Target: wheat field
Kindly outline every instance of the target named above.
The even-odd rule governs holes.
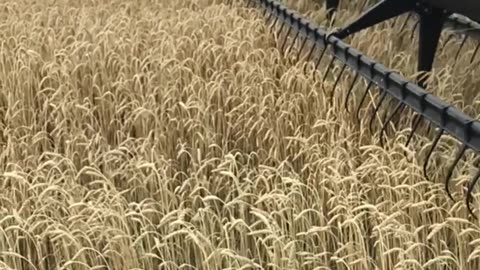
[[[409,147],[404,147],[413,114],[406,111],[398,125],[389,129],[385,148],[379,146],[378,121],[372,131],[368,128],[371,106],[362,106],[359,120],[352,111],[359,102],[365,83],[361,81],[354,88],[348,112],[343,103],[353,73],[346,72],[331,95],[340,64],[323,81],[325,69],[314,70],[314,63],[297,60],[298,41],[287,55],[280,48],[282,38],[269,28],[258,9],[247,8],[241,0],[230,6],[219,0],[50,0],[44,1],[0,0],[0,223],[0,269],[333,269],[396,269],[480,269],[480,223],[467,214],[462,188],[476,172],[477,157],[470,151],[455,169],[450,185],[455,201],[449,199],[444,189],[444,180],[458,144],[447,136],[443,137],[429,164],[427,180],[423,175],[422,166],[432,141],[432,131],[424,124]],[[476,44],[469,40],[455,66],[452,61],[461,40],[453,39],[438,54],[429,90],[475,117],[480,114],[476,99],[480,78],[477,63],[468,62]],[[354,47],[410,78],[414,75],[416,49],[408,31],[399,34],[386,23],[363,32],[348,40]],[[325,25],[325,12],[317,0],[289,0],[285,3],[304,14],[320,25]],[[353,8],[340,10],[335,24],[340,27],[360,11]],[[379,92],[371,91],[366,103],[372,104]],[[472,206],[478,216],[480,204],[475,199]]]

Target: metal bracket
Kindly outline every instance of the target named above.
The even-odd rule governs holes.
[[[400,1],[396,0],[383,0],[369,9],[356,20],[345,27],[335,32],[334,35],[341,39],[347,38],[346,37],[362,30],[373,26],[387,20],[400,15],[406,12],[411,11],[415,8],[417,0],[404,0]]]
[[[429,72],[432,68],[442,29],[445,22],[450,14],[446,10],[433,7],[421,0],[382,0],[368,10],[355,21],[332,34],[341,39],[365,29],[390,19],[411,11],[416,12],[420,18],[419,48],[417,71],[422,72]],[[419,85],[425,86],[425,77],[419,78]]]
[[[420,16],[419,41],[417,71],[422,72],[428,72],[432,70],[434,60],[444,23],[448,17],[446,10],[435,8],[423,8],[418,12]],[[425,86],[426,76],[418,80],[419,85]]]

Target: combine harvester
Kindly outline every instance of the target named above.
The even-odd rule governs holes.
[[[346,95],[345,104],[346,108],[354,86],[360,77],[366,80],[366,88],[356,112],[358,120],[360,108],[370,90],[375,86],[380,92],[380,99],[370,120],[370,130],[373,121],[387,96],[398,103],[388,112],[388,107],[379,133],[381,146],[384,146],[383,137],[390,122],[407,108],[416,114],[412,122],[412,128],[406,142],[407,147],[423,119],[438,131],[428,152],[423,166],[425,178],[429,179],[427,173],[428,162],[442,136],[449,135],[460,142],[458,152],[448,171],[445,183],[446,194],[453,200],[449,190],[449,183],[455,167],[468,149],[480,154],[480,123],[474,119],[425,90],[427,76],[418,77],[416,83],[409,81],[390,69],[366,56],[343,41],[346,37],[377,24],[405,13],[416,14],[419,19],[419,44],[417,69],[421,74],[431,71],[442,29],[451,29],[456,34],[463,34],[462,47],[469,35],[480,43],[480,5],[480,0],[381,0],[365,11],[362,15],[347,26],[334,31],[328,32],[276,0],[244,0],[247,7],[257,6],[267,18],[267,22],[272,23],[272,29],[280,24],[278,35],[286,31],[281,47],[283,51],[289,37],[293,36],[292,44],[287,50],[288,54],[293,45],[300,41],[297,58],[307,47],[307,42],[312,44],[306,55],[306,62],[316,59],[314,68],[318,68],[327,50],[331,57],[324,75],[324,81],[333,66],[335,60],[341,63],[340,73],[335,81],[330,98],[332,99],[339,80],[347,67],[355,73],[354,78]],[[477,218],[470,205],[473,200],[472,192],[480,177],[480,168],[468,185],[465,198],[468,211],[473,217]],[[327,0],[326,4],[331,17],[338,6],[339,0]],[[471,61],[473,61],[480,45],[475,50]],[[319,50],[318,58],[313,56]]]
[[[408,19],[414,14],[417,14],[419,26],[419,40],[418,71],[423,72],[427,72],[431,71],[434,58],[442,31],[445,26],[452,28],[456,32],[461,31],[465,34],[458,52],[459,53],[469,36],[479,38],[480,34],[480,1],[476,0],[460,0],[460,2],[451,0],[382,0],[377,3],[352,23],[341,29],[332,33],[332,34],[341,39],[345,38],[364,29],[371,27],[377,24],[396,17],[410,11]],[[329,18],[338,8],[339,4],[339,0],[326,0],[326,7]],[[426,76],[419,81],[419,85],[424,86]],[[472,62],[480,46],[479,42],[472,58]]]

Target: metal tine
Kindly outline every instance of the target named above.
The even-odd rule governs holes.
[[[333,35],[333,33],[329,33],[331,34],[328,34],[324,37],[325,45],[319,58],[316,63],[315,68],[318,69],[318,67],[325,54],[326,50],[327,50],[329,45],[328,40],[331,35]],[[322,82],[322,87],[325,80],[327,73],[328,75],[329,70],[333,64],[333,62],[335,58],[336,57],[332,55],[332,59],[327,69],[326,75],[325,76]]]
[[[321,83],[322,87],[324,87],[324,84],[331,68],[333,67],[333,64],[335,60],[335,57],[333,56],[331,56],[331,60],[328,65],[327,70],[324,75]],[[321,59],[321,57],[317,63],[317,69],[318,67],[319,62],[320,64]],[[323,53],[322,56],[323,58]]]
[[[292,48],[295,44],[298,37],[300,33],[299,31],[296,31],[296,33],[292,42],[288,49],[287,48],[286,54],[288,54],[291,50]]]
[[[316,71],[319,67],[320,63],[323,58],[328,47],[328,44],[326,44],[326,45],[322,50],[322,52],[315,65],[315,66]],[[335,58],[336,57],[332,56],[332,59],[322,80],[322,84],[321,82],[322,87],[323,87],[326,77],[327,76]]]
[[[411,132],[410,133],[405,144],[405,147],[409,147],[408,146],[413,138],[413,137],[419,126],[423,118],[424,118],[422,114],[416,114],[413,119],[412,122]],[[422,95],[420,101],[421,99],[421,111],[425,110],[424,109],[424,104],[423,102],[428,94],[428,92]],[[427,131],[429,127],[430,129],[430,124],[429,126],[428,124]]]
[[[410,34],[410,39],[413,39],[414,37],[415,32],[419,24],[420,20],[418,20],[414,25],[412,29],[411,36]]]
[[[335,91],[340,79],[342,76],[346,68],[347,64],[345,62],[342,66],[341,70],[338,76],[335,81],[330,97],[330,101],[331,105],[333,103],[333,99]],[[333,56],[332,58],[334,58]]]
[[[463,144],[462,148],[461,148],[456,157],[448,172],[447,177],[445,181],[445,189],[447,193],[447,194],[452,201],[454,201],[453,197],[450,192],[449,187],[449,183],[452,177],[454,169],[459,162],[463,155],[467,149],[467,145],[465,144]]]
[[[305,61],[308,62],[310,61],[313,53],[317,47],[317,42],[314,41],[310,49],[310,50],[307,55]],[[305,64],[305,68],[304,72],[306,70],[306,66]],[[307,38],[308,37],[304,38],[307,39]],[[300,51],[299,54],[300,56]]]
[[[362,106],[362,105],[366,98],[368,94],[370,89],[373,85],[373,81],[370,81],[367,86],[359,104],[356,111],[356,116],[358,124],[360,124],[361,120],[360,119],[360,110]]]
[[[397,114],[395,115],[402,115],[403,112],[407,107],[404,103],[400,108]],[[398,119],[398,122],[394,122],[394,125],[397,129],[397,126],[401,120],[402,119]],[[389,121],[392,122],[393,118],[392,120]]]
[[[441,128],[434,141],[432,146],[427,155],[424,165],[423,164],[424,176],[425,178],[430,181],[430,180],[427,173],[427,169],[428,163],[435,148],[442,136],[444,132],[443,128],[442,130]]]
[[[314,42],[308,54],[307,55],[306,61],[308,61],[306,62],[310,61],[312,55],[317,46],[316,42]]]
[[[403,31],[405,28],[408,22],[412,16],[414,14],[410,13],[409,13],[407,17],[401,27],[399,33],[403,32]]]
[[[384,112],[382,119],[383,119],[382,122],[382,123],[386,123],[385,122],[387,119],[389,111],[387,109],[391,107],[392,107],[392,105],[396,100],[395,98],[391,98],[389,102],[388,103],[387,108]]]
[[[263,10],[263,14],[262,14],[264,18],[266,16],[267,10],[265,7]],[[272,15],[272,13],[270,13],[270,14],[266,21],[268,22],[268,21]]]
[[[370,117],[369,125],[369,129],[372,133],[373,127],[373,122],[381,106],[387,95],[387,93],[386,91],[382,89],[383,91],[380,98],[379,103],[375,108],[375,104],[374,106],[374,111],[371,118]]]
[[[328,47],[328,43],[323,49],[322,52],[315,65],[315,69],[318,69],[320,63],[323,58]],[[333,63],[332,63],[335,58],[336,57],[332,56],[332,60],[330,64],[329,65],[329,69],[330,67]],[[327,72],[328,74],[328,70],[327,68]],[[322,84],[323,86],[323,81]]]
[[[405,148],[406,146],[407,148],[410,143],[423,118],[420,114],[414,116],[414,120],[412,122],[412,129],[409,135],[405,144]]]
[[[318,43],[314,42],[310,49],[309,53],[308,53],[306,58],[305,61],[308,62],[311,60],[312,55],[315,50],[317,46],[317,44]],[[304,72],[306,72],[307,66],[308,65],[304,65]]]
[[[455,66],[458,60],[460,53],[463,48],[465,44],[467,39],[468,39],[468,35],[466,34],[465,34],[460,45],[458,50],[454,59],[454,63],[453,66]]]
[[[397,20],[396,18],[392,20],[391,23],[390,28],[394,28],[396,24]]]
[[[347,112],[350,113],[348,106],[348,100],[351,95],[352,92],[355,84],[357,81],[359,76],[359,72],[357,70],[355,73],[355,76],[353,80],[347,93],[347,95],[345,99],[344,105]]]
[[[267,27],[271,29],[269,30],[271,30],[276,26],[279,19],[279,17],[278,16],[274,16],[274,20],[273,23],[268,25]],[[273,12],[271,12],[270,15],[273,16]]]
[[[456,33],[450,33],[445,42],[444,42],[442,47],[441,50],[445,50],[444,49],[446,46],[452,39],[455,34]]]
[[[269,13],[268,16],[265,21],[266,21],[266,24],[269,29],[270,27],[271,29],[272,25],[270,25],[271,20],[273,16],[273,11],[269,11],[266,7],[264,10],[263,16],[265,17],[267,12]],[[277,21],[278,17],[279,16],[274,16],[275,18],[273,26],[274,25],[275,25]]]
[[[478,217],[474,214],[472,208],[471,210],[470,204],[473,199],[473,190],[480,178],[480,169],[479,169],[473,179],[472,182],[469,183],[468,189],[466,193],[466,202],[467,208],[469,212],[474,218],[478,220]]]
[[[292,29],[292,27],[288,27],[288,29],[284,39],[282,43],[280,51],[282,51],[283,52],[288,39],[288,35],[289,36]]]
[[[303,41],[298,51],[295,59],[299,60],[300,58],[300,56],[307,42],[307,38],[305,37],[303,40]]]
[[[285,20],[284,22],[283,20],[280,28],[278,32],[277,33],[277,37],[279,37],[283,30],[285,24]]]
[[[470,61],[470,63],[473,63],[474,59],[475,59],[476,55],[478,52],[480,48],[480,42],[479,42],[476,47]]]
[[[407,17],[403,24],[402,25],[400,30],[399,33],[403,30],[406,25],[406,24],[411,17],[412,16],[412,12],[409,12]],[[400,19],[400,17],[395,17],[397,18],[393,19],[391,26],[391,28],[393,28],[399,23]]]
[[[268,25],[273,15],[273,12],[269,12],[269,14],[267,18],[266,17],[266,21],[267,25]],[[264,9],[265,11],[268,9]],[[266,15],[265,13],[264,16]]]
[[[385,120],[383,125],[380,131],[380,144],[383,148],[384,146],[383,139],[386,129],[393,118],[403,107],[404,109],[404,104],[403,102],[399,102],[393,111],[388,118],[388,119]]]

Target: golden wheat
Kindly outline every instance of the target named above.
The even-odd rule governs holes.
[[[443,182],[449,162],[453,161],[454,141],[446,136],[433,155],[428,169],[431,181],[424,178],[421,167],[432,140],[416,135],[413,146],[404,147],[411,115],[406,113],[395,132],[390,131],[385,148],[378,146],[378,137],[369,130],[367,118],[371,110],[365,104],[358,119],[342,106],[352,77],[350,72],[340,79],[330,105],[330,96],[340,66],[323,83],[324,69],[314,70],[313,64],[295,60],[299,47],[296,43],[289,54],[280,51],[279,38],[268,28],[258,9],[249,9],[239,0],[232,7],[214,0],[165,0],[15,1],[5,0],[0,2],[0,130],[0,263],[0,269],[378,269],[478,269],[480,265],[480,224],[469,217],[463,202],[462,186],[475,172],[475,155],[469,153],[455,171],[451,189],[457,202],[450,201],[444,191]],[[439,54],[430,90],[476,117],[480,111],[476,101],[479,68],[468,64],[474,45],[468,43],[456,66],[450,62],[460,41],[453,39]],[[415,48],[410,44],[408,31],[399,35],[385,23],[349,39],[353,46],[390,67],[412,77],[415,66]],[[285,1],[321,25],[325,25],[325,11],[312,1]],[[355,85],[350,108],[358,104],[365,82]],[[345,23],[358,9],[340,10],[336,24]],[[378,92],[372,91],[367,103],[371,104]]]

